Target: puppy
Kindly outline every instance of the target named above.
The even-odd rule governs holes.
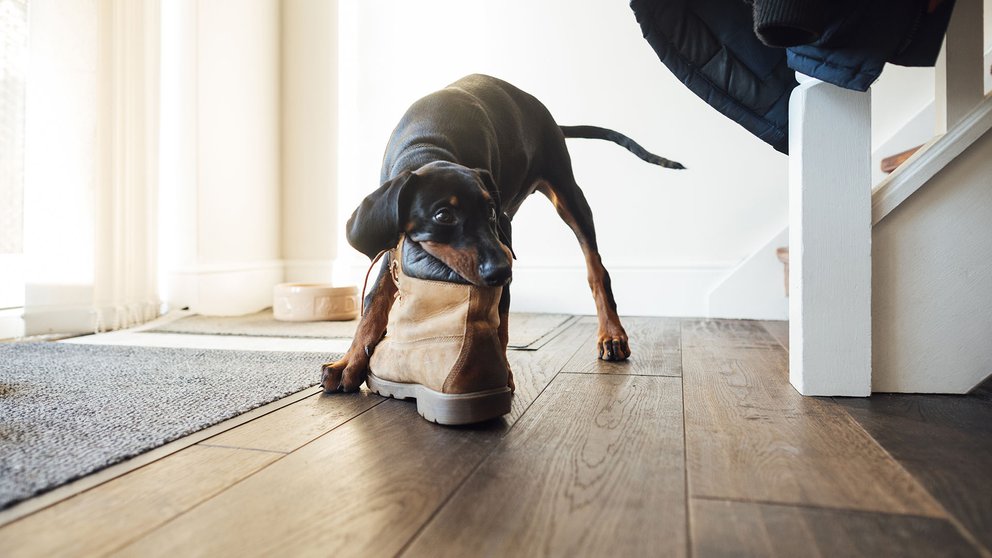
[[[600,359],[618,362],[631,356],[627,335],[618,317],[609,274],[601,262],[590,207],[574,178],[565,137],[604,139],[618,143],[646,161],[668,168],[681,169],[683,165],[650,153],[625,136],[611,130],[588,126],[564,127],[557,124],[547,109],[536,98],[501,80],[478,74],[466,77],[413,103],[398,124],[387,143],[378,190],[366,197],[347,223],[348,243],[371,258],[396,245],[402,233],[422,252],[421,265],[443,274],[446,268],[458,275],[450,279],[484,286],[503,286],[499,310],[501,323],[499,335],[505,351],[508,339],[507,324],[512,253],[511,220],[525,199],[537,190],[547,197],[577,238],[583,252],[598,318],[597,351]],[[367,377],[369,357],[385,331],[388,315],[396,290],[385,261],[365,303],[365,309],[351,347],[341,360],[322,366],[322,385],[327,392],[357,390]]]

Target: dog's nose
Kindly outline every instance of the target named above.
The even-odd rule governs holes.
[[[487,286],[495,286],[504,285],[511,278],[511,267],[508,263],[498,262],[484,262],[479,267],[480,276]]]

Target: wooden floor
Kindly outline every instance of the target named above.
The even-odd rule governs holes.
[[[970,396],[876,396],[869,399],[803,398],[788,383],[785,324],[746,321],[627,318],[634,358],[623,365],[596,361],[593,349],[594,322],[581,319],[538,351],[509,353],[518,387],[510,416],[479,427],[445,428],[420,420],[413,404],[362,394],[308,397],[201,441],[0,528],[0,556],[477,556],[992,556],[992,398],[985,392]]]

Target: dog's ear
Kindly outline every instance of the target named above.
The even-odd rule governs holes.
[[[403,173],[381,185],[376,191],[366,197],[352,215],[347,224],[347,240],[356,249],[372,259],[382,250],[389,249],[396,245],[404,226],[403,221],[409,213],[410,186],[417,176],[405,170]]]
[[[483,183],[485,190],[491,195],[500,211],[502,211],[502,207],[499,189],[491,173],[487,169],[477,168],[473,170],[479,175]]]

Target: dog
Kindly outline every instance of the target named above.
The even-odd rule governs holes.
[[[454,271],[453,280],[484,286],[501,286],[499,338],[506,350],[512,259],[511,220],[527,196],[539,191],[551,201],[560,217],[574,232],[583,252],[598,318],[597,352],[600,359],[619,362],[630,357],[629,339],[618,316],[610,279],[599,254],[591,209],[574,178],[565,137],[603,139],[615,142],[646,161],[666,168],[683,169],[683,165],[650,153],[629,138],[612,130],[590,126],[559,126],[545,106],[534,97],[504,81],[475,73],[415,102],[402,117],[387,143],[381,172],[380,187],[362,201],[347,223],[348,243],[371,259],[396,246],[402,234],[421,252],[420,259],[425,265]],[[396,290],[388,269],[388,256],[367,298],[352,346],[341,360],[322,366],[322,385],[326,392],[356,391],[367,377],[369,358],[384,333]]]

